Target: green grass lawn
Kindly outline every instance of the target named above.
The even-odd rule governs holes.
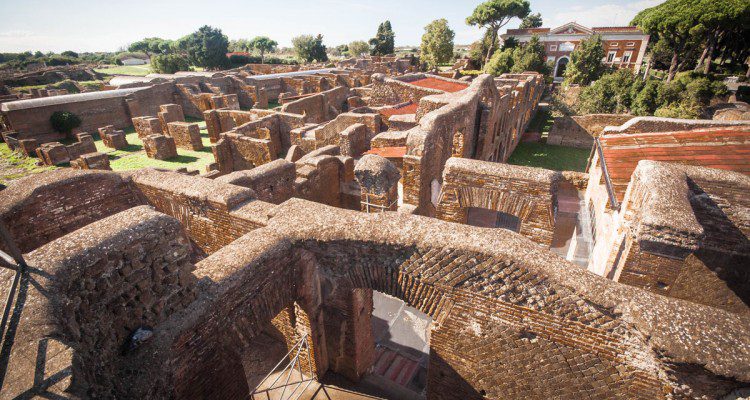
[[[7,144],[0,142],[0,184],[7,185],[12,181],[28,175],[34,174],[54,169],[57,167],[41,166],[36,166],[38,159],[23,156],[20,152],[11,151]]]
[[[198,122],[201,129],[201,136],[204,148],[198,151],[187,150],[179,148],[177,150],[178,156],[168,160],[158,160],[147,157],[142,142],[138,137],[133,127],[125,128],[126,138],[129,146],[121,151],[105,147],[97,133],[92,134],[97,150],[108,155],[111,168],[115,171],[134,170],[149,167],[172,169],[186,168],[190,170],[197,170],[201,173],[206,173],[206,165],[215,162],[211,149],[205,122],[199,119],[187,117],[187,122]],[[19,152],[11,151],[6,144],[0,142],[0,184],[7,185],[12,181],[28,175],[55,169],[59,167],[42,166],[37,166],[38,159],[33,157],[25,157]],[[71,144],[76,140],[70,139],[60,141],[64,144]],[[60,167],[69,167],[68,163]]]
[[[199,122],[201,129],[201,135],[204,148],[198,151],[187,150],[179,148],[177,150],[178,156],[168,160],[158,160],[147,157],[143,147],[143,142],[137,135],[132,127],[125,130],[127,142],[130,144],[126,149],[121,150],[117,150],[105,147],[96,134],[95,137],[95,142],[98,151],[108,154],[111,168],[116,171],[133,170],[148,167],[171,169],[187,168],[191,170],[199,170],[200,173],[205,173],[205,166],[215,161],[210,146],[205,122],[201,120],[189,117],[185,119],[189,122]]]
[[[98,68],[94,71],[104,74],[109,75],[120,75],[143,76],[153,73],[152,72],[150,64],[146,64],[142,65],[122,66],[114,66],[107,68]]]
[[[590,153],[590,149],[581,149],[569,147],[548,145],[543,143],[531,142],[521,142],[517,147],[508,160],[509,164],[542,168],[561,171],[575,171],[584,172]]]
[[[542,138],[546,138],[554,122],[554,118],[551,112],[548,107],[539,107],[539,108],[531,120],[527,129],[528,132],[539,132],[542,134]]]

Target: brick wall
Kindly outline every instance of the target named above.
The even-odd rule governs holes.
[[[0,212],[0,217],[22,252],[27,252],[100,219],[143,203],[137,196],[126,179],[115,173],[99,172],[86,172],[69,169],[60,169],[41,175],[35,175],[24,178],[0,193],[0,202],[3,206]]]
[[[177,173],[142,170],[133,176],[133,182],[147,202],[157,210],[175,218],[184,226],[192,242],[205,253],[212,253],[259,226],[257,222],[248,219],[238,212],[248,201],[252,202],[253,192],[247,189],[215,182],[206,178],[192,177]]]
[[[440,195],[440,201],[437,206],[436,217],[443,220],[467,224],[467,210],[472,207],[498,211],[518,217],[521,223],[519,233],[546,247],[551,246],[555,225],[556,195],[557,187],[561,178],[559,173],[543,169],[505,165],[465,159],[452,158],[447,161],[443,174],[443,184]]]
[[[190,261],[191,247],[179,223],[175,220],[144,206],[132,208],[98,221],[40,247],[28,255],[29,264],[48,274],[38,277],[39,293],[33,293],[26,312],[34,312],[34,319],[44,320],[53,327],[52,336],[59,337],[73,348],[72,375],[76,377],[70,390],[93,397],[108,396],[113,388],[117,391],[127,384],[114,379],[121,355],[128,350],[128,338],[138,327],[151,329],[194,300],[194,286],[193,265]],[[21,325],[31,329],[36,325],[30,322]]]

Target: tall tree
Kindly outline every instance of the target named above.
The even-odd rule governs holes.
[[[524,18],[523,18],[519,28],[524,29],[541,27],[543,23],[542,18],[540,12],[535,14],[530,14]]]
[[[587,85],[601,77],[605,69],[602,60],[605,56],[602,38],[601,35],[594,35],[584,40],[582,40],[570,56],[570,60],[566,67],[564,75],[566,84],[572,84]]]
[[[395,34],[392,29],[391,23],[387,20],[379,25],[375,38],[370,39],[369,43],[371,46],[371,55],[384,55],[393,54],[395,50]]]
[[[479,26],[487,29],[490,34],[490,46],[485,57],[485,63],[488,62],[494,52],[499,30],[514,18],[525,18],[530,12],[530,3],[526,0],[489,0],[476,7],[471,16],[467,17],[466,23],[473,26]]]
[[[549,74],[549,67],[546,62],[546,53],[544,45],[537,35],[533,35],[529,42],[522,45],[514,49],[513,58],[513,65],[510,72],[518,73],[528,71],[535,71],[544,74]]]
[[[139,41],[133,43],[128,47],[128,51],[133,52],[143,52],[149,57],[153,54],[167,54],[171,52],[173,41],[155,37],[145,38]]]
[[[348,44],[348,54],[352,57],[359,57],[365,54],[370,54],[370,46],[367,42],[363,41],[354,41]]]
[[[261,57],[261,63],[264,63],[264,57],[265,53],[275,51],[278,45],[277,42],[265,36],[257,36],[250,41],[250,46],[259,52]]]
[[[317,61],[321,62],[328,61],[328,57],[326,51],[326,47],[322,44],[323,36],[319,34],[317,36],[307,35],[301,35],[294,38],[292,40],[293,47],[297,57],[303,61],[310,62]]]
[[[485,60],[485,56],[491,47],[498,48],[498,38],[493,36],[492,32],[490,30],[486,30],[481,40],[475,42],[470,46],[468,56],[472,68],[481,69],[486,66]]]
[[[229,62],[226,54],[228,51],[229,40],[220,29],[206,25],[200,28],[195,32],[182,38],[177,41],[176,46],[186,53],[191,64],[211,70],[220,69],[228,66]]]
[[[435,68],[440,64],[450,61],[453,56],[454,42],[455,32],[449,28],[447,19],[439,19],[432,22],[425,27],[425,32],[422,37],[420,58],[427,63],[430,68]]]
[[[246,39],[238,39],[230,42],[228,49],[232,52],[250,52],[254,49],[250,41]]]
[[[696,11],[694,0],[668,0],[661,4],[644,10],[637,14],[630,25],[635,25],[662,40],[673,50],[667,80],[671,82],[678,70],[680,58],[684,53],[691,38],[691,30],[700,29],[698,22],[699,15]]]

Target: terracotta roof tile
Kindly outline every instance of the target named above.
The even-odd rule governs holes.
[[[740,127],[738,128],[717,128],[689,131],[631,134],[605,135],[600,139],[609,174],[618,199],[622,200],[632,174],[640,160],[652,160],[735,171],[750,175],[750,127]]]
[[[469,86],[466,84],[460,83],[434,78],[429,77],[409,82],[408,83],[416,86],[440,90],[448,92],[455,92],[466,89]]]
[[[406,147],[381,147],[377,148],[373,148],[364,154],[375,154],[381,156],[385,158],[403,158],[406,153]]]
[[[419,105],[412,103],[399,107],[391,107],[378,110],[381,115],[387,118],[391,116],[396,115],[415,114]]]

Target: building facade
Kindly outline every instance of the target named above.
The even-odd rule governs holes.
[[[629,68],[637,72],[640,70],[649,40],[649,36],[636,27],[601,27],[589,28],[573,22],[555,28],[508,29],[506,34],[501,36],[503,40],[513,37],[521,43],[527,42],[536,34],[545,46],[548,62],[553,65],[553,76],[560,80],[570,59],[570,55],[582,40],[586,39],[595,34],[601,35],[603,40],[605,55],[603,60],[605,64],[621,68]]]

